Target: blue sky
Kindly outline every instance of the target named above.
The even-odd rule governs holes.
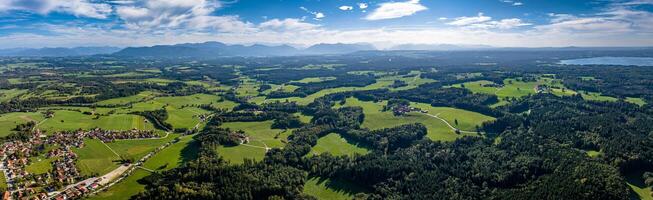
[[[453,1],[433,0],[209,0],[0,0],[0,48],[30,47],[113,46],[136,46],[193,42],[216,41],[235,44],[288,44],[304,46],[320,43],[371,43],[380,48],[387,48],[399,44],[443,44],[482,45],[522,47],[567,46],[653,46],[653,0],[610,0],[590,1],[568,0],[460,0]]]

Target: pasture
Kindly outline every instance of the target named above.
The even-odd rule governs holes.
[[[222,128],[228,128],[232,130],[241,130],[245,132],[250,139],[250,143],[233,146],[221,146],[217,148],[217,152],[225,159],[235,164],[242,164],[244,159],[262,160],[266,152],[266,148],[280,148],[284,147],[287,141],[287,137],[291,134],[292,130],[271,129],[272,121],[257,122],[229,122],[221,125]]]
[[[73,152],[77,154],[78,158],[76,164],[82,176],[87,176],[102,175],[107,173],[113,170],[118,167],[119,163],[117,162],[121,158],[115,154],[100,141],[96,139],[84,139],[85,146],[81,148],[73,148]]]
[[[145,91],[135,95],[129,96],[127,97],[115,98],[102,101],[95,103],[98,105],[123,105],[125,104],[137,102],[149,98],[156,96],[156,93],[149,91]]]
[[[87,115],[76,111],[64,110],[57,110],[52,118],[46,120],[38,126],[39,129],[46,130],[51,132],[56,131],[70,130],[99,128],[107,130],[128,130],[132,129],[149,130],[154,130],[153,125],[141,116],[129,114],[115,114],[107,116],[101,116],[97,119],[92,115]]]
[[[158,171],[165,171],[176,167],[188,160],[196,158],[197,152],[197,144],[193,142],[192,136],[180,136],[180,141],[162,150],[146,161],[142,166],[146,168]],[[150,174],[150,172],[140,169],[136,169],[129,177],[111,187],[107,190],[90,197],[89,199],[126,199],[143,191],[145,186],[138,183],[138,180],[143,178]]]
[[[173,140],[178,135],[170,134],[167,138],[159,139],[147,139],[125,140],[117,140],[113,142],[107,144],[108,146],[121,156],[125,158],[131,158],[135,160],[139,160],[148,153],[152,151],[158,147],[168,142]]]
[[[425,125],[428,130],[427,137],[433,140],[440,141],[452,141],[463,136],[476,136],[476,133],[462,133],[458,134],[444,123],[443,121],[434,117],[421,113],[414,112],[408,113],[403,116],[394,116],[391,111],[382,112],[383,106],[387,104],[385,101],[376,103],[372,102],[361,101],[355,98],[347,98],[345,106],[362,106],[365,117],[362,127],[368,128],[373,130],[378,129],[394,127],[400,125],[414,123],[421,123]],[[417,107],[428,111],[428,114],[435,115],[445,120],[453,127],[466,131],[475,132],[476,125],[480,125],[485,121],[495,120],[494,118],[477,113],[460,109],[444,107],[433,107],[427,104],[417,103],[412,103],[411,106]],[[457,119],[458,124],[454,123]]]
[[[16,97],[23,94],[27,92],[27,90],[13,89],[9,90],[0,90],[0,102],[8,101],[15,97]]]
[[[0,137],[3,137],[8,135],[13,132],[12,129],[14,129],[17,125],[26,123],[30,121],[33,121],[37,123],[43,120],[44,119],[43,114],[36,112],[27,113],[23,112],[16,112],[12,113],[0,114]]]
[[[327,135],[318,139],[317,144],[312,147],[311,151],[306,155],[318,155],[324,153],[330,153],[331,155],[338,156],[346,155],[350,156],[355,154],[359,154],[363,155],[368,153],[370,151],[360,145],[353,143],[344,138],[340,135],[336,133],[331,133]]]
[[[266,152],[265,148],[240,145],[236,146],[219,146],[216,150],[220,156],[224,159],[228,161],[232,164],[242,164],[244,161],[244,159],[248,159],[257,161],[261,161],[264,157]]]
[[[179,141],[162,150],[146,161],[143,165],[143,167],[154,170],[159,171],[164,171],[169,170],[178,166],[186,161],[191,160],[196,158],[197,156],[199,145],[198,143],[194,142],[192,135],[178,137]]]
[[[260,122],[228,122],[221,125],[222,128],[228,128],[232,130],[242,130],[249,136],[250,140],[250,145],[273,148],[279,148],[285,146],[287,141],[287,137],[291,134],[291,130],[272,129],[271,126],[273,122],[270,120],[266,121]]]

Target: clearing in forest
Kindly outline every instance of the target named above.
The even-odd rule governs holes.
[[[368,191],[360,186],[346,181],[329,179],[316,177],[312,177],[306,181],[303,189],[303,193],[316,197],[318,199],[343,200],[353,199],[357,193]]]
[[[344,106],[357,106],[362,107],[365,115],[365,119],[362,126],[373,130],[378,129],[394,127],[400,125],[414,123],[422,123],[428,130],[427,137],[433,140],[440,141],[452,141],[465,135],[472,136],[477,136],[476,127],[481,125],[484,121],[491,121],[495,118],[474,112],[465,110],[447,107],[433,107],[428,104],[418,103],[412,103],[411,106],[419,108],[428,111],[428,113],[413,112],[407,113],[402,116],[395,116],[392,111],[383,111],[383,107],[387,104],[386,101],[376,102],[361,101],[355,98],[348,98]],[[454,129],[461,130],[461,134],[457,134]],[[446,124],[448,123],[451,125],[453,129]]]
[[[312,147],[311,151],[306,156],[318,155],[324,153],[330,153],[331,155],[338,156],[346,155],[351,156],[355,154],[359,154],[363,155],[368,153],[370,151],[361,145],[348,141],[347,139],[336,133],[331,133],[319,138],[316,145]]]

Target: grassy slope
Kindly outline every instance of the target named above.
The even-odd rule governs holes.
[[[358,145],[348,141],[337,133],[331,133],[323,137],[318,140],[316,145],[312,148],[310,153],[306,155],[315,155],[325,153],[327,152],[335,156],[347,155],[362,154],[366,154],[370,151]]]
[[[81,175],[86,175],[90,176],[96,174],[102,175],[107,173],[111,171],[116,168],[119,164],[113,161],[121,159],[112,152],[103,144],[99,140],[85,139],[85,146],[81,148],[74,148],[73,150],[78,156],[77,166],[80,170]]]
[[[13,89],[9,90],[0,90],[0,102],[7,101],[26,92],[27,92],[27,90]]]
[[[303,193],[308,194],[317,198],[318,199],[341,200],[353,199],[354,194],[366,191],[365,189],[351,183],[342,181],[313,177],[306,181],[303,189]]]
[[[257,160],[262,160],[265,154],[265,146],[272,148],[279,148],[285,146],[285,142],[292,131],[288,130],[285,131],[277,129],[271,129],[272,121],[265,121],[263,122],[233,122],[225,123],[220,127],[229,128],[233,130],[243,130],[250,138],[250,142],[248,145],[258,146],[256,147],[241,145],[230,147],[221,146],[217,148],[218,153],[231,162],[237,164],[242,163],[245,158]]]
[[[447,126],[441,120],[419,113],[409,113],[404,116],[394,116],[392,112],[382,112],[383,105],[387,104],[383,102],[378,103],[361,101],[355,98],[348,98],[345,106],[359,106],[364,109],[365,119],[362,126],[367,128],[374,129],[389,128],[404,124],[415,123],[422,123],[427,127],[428,131],[427,137],[433,140],[450,141],[454,140],[465,135],[473,136],[477,134],[457,134]],[[494,118],[477,113],[460,109],[441,107],[432,107],[427,104],[414,103],[413,106],[428,110],[430,114],[436,115],[440,112],[440,117],[446,120],[452,125],[462,130],[475,131],[475,126],[480,124],[484,121],[492,120]],[[454,119],[458,119],[459,125],[455,126]]]
[[[155,95],[156,94],[150,91],[145,91],[136,95],[125,97],[110,99],[102,101],[95,103],[98,105],[109,105],[116,104],[120,105],[135,102],[140,101],[146,98],[151,97]]]
[[[22,124],[31,121],[35,121],[37,122],[43,120],[43,116],[42,114],[37,112],[33,113],[28,113],[16,112],[14,113],[8,113],[0,115],[0,137],[6,136],[12,132],[11,129],[15,128],[18,124]]]
[[[287,138],[291,131],[284,131],[280,129],[271,129],[272,122],[270,119],[269,121],[257,122],[232,122],[224,123],[221,127],[225,128],[229,128],[233,130],[243,130],[250,138],[250,142],[254,145],[259,145],[254,142],[259,141],[265,143],[269,148],[280,147],[286,146],[284,142]],[[278,135],[278,137],[274,137]]]
[[[625,101],[631,103],[636,104],[640,106],[643,106],[647,104],[646,101],[645,101],[641,98],[639,98],[627,97]]]

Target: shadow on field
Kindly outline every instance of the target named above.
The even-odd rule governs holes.
[[[331,189],[339,193],[343,193],[348,195],[352,195],[352,196],[358,193],[362,193],[370,191],[369,190],[361,186],[351,182],[344,180],[336,179],[332,179],[320,177],[309,177],[310,179],[315,178],[319,179],[317,180],[318,185],[325,183],[324,185],[330,189]]]

